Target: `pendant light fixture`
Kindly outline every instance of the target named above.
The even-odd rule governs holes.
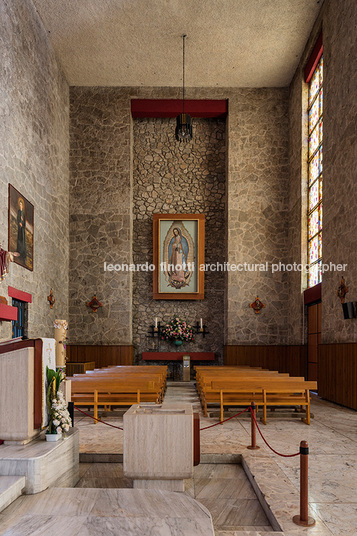
[[[187,37],[186,33],[183,36],[183,97],[182,104],[183,108],[182,113],[178,115],[176,119],[176,123],[175,136],[178,141],[183,142],[181,141],[187,142],[192,140],[192,120],[190,116],[185,111],[185,40]]]

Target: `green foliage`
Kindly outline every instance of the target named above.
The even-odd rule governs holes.
[[[47,407],[49,412],[49,418],[48,433],[55,434],[56,430],[53,424],[53,420],[51,412],[52,404],[53,399],[55,398],[60,385],[64,378],[63,372],[62,368],[57,371],[46,367],[46,374],[48,386],[46,399],[47,403]]]
[[[58,391],[60,384],[63,380],[64,378],[63,373],[63,369],[59,369],[56,371],[47,367],[46,368],[46,372],[48,385],[50,386],[50,383],[51,385],[53,379],[55,379],[55,386],[56,392]]]

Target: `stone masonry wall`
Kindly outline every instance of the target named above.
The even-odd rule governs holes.
[[[225,133],[225,121],[212,119],[193,119],[193,140],[186,144],[177,143],[174,137],[176,119],[136,119],[134,123],[133,202],[133,263],[153,262],[153,213],[201,213],[205,215],[205,263],[223,263],[225,259],[225,230],[226,226],[225,201],[226,168]],[[194,343],[184,345],[183,350],[200,351],[214,351],[219,356],[223,355],[224,333],[224,295],[225,277],[224,272],[211,272],[205,273],[205,300],[154,300],[152,296],[152,282],[153,276],[151,272],[134,272],[133,277],[133,341],[136,352],[136,358],[140,359],[141,352],[156,348],[157,339],[151,340],[147,338],[149,327],[157,316],[161,322],[169,321],[176,313],[193,325],[201,316],[211,332],[203,339],[202,335],[197,335]],[[173,349],[172,344],[165,341],[160,341],[160,351],[169,351]]]
[[[69,93],[68,86],[49,43],[46,32],[30,0],[1,0],[0,5],[0,16],[1,24],[0,39],[2,68],[0,82],[1,119],[0,124],[0,197],[1,201],[0,222],[0,241],[4,248],[8,249],[8,184],[10,183],[34,205],[34,272],[30,271],[14,263],[10,265],[10,274],[0,284],[0,294],[8,298],[7,289],[9,285],[32,294],[33,303],[29,305],[28,332],[29,337],[53,337],[53,322],[55,318],[68,318],[68,275],[69,241],[68,234],[69,134]],[[0,338],[11,337],[11,322],[4,322],[0,328]],[[50,309],[47,297],[52,287],[56,300],[54,308]]]
[[[132,341],[132,293],[134,284],[134,337],[139,349],[143,348],[145,331],[155,316],[167,318],[172,313],[166,304],[159,302],[145,308],[152,293],[152,280],[150,276],[140,275],[145,286],[145,301],[140,309],[138,299],[144,289],[138,287],[138,275],[132,273],[104,272],[103,263],[128,263],[136,256],[139,244],[145,243],[146,252],[152,250],[151,231],[151,214],[161,206],[163,212],[177,212],[177,206],[166,199],[170,189],[166,176],[161,176],[156,198],[146,191],[149,206],[138,209],[138,186],[133,179],[133,160],[138,136],[151,152],[152,147],[138,129],[144,125],[139,122],[133,125],[130,115],[130,98],[180,98],[180,88],[76,88],[70,90],[71,108],[71,177],[70,234],[71,238],[70,273],[70,342],[75,343],[127,343]],[[288,115],[288,93],[286,89],[187,88],[187,99],[229,99],[226,135],[226,197],[227,225],[220,235],[226,240],[227,262],[282,262],[287,256],[287,239]],[[222,329],[224,343],[286,344],[288,297],[286,273],[232,272],[224,276],[224,291],[219,280],[217,294],[222,297],[224,321],[210,312],[205,300],[189,307],[177,301],[174,308],[180,312],[193,311],[188,316],[191,322],[203,316],[213,331],[211,341],[198,339],[197,344],[207,349],[218,344],[218,329]],[[191,157],[202,159],[203,167],[209,161],[202,131],[202,153],[175,155],[181,158],[180,177],[184,177],[185,157],[189,170],[198,169]],[[214,197],[207,207],[199,197],[189,199],[190,212],[206,212],[217,206],[221,193],[212,189]],[[96,314],[88,312],[85,304],[95,292],[104,305]],[[249,305],[258,294],[267,307],[260,315],[255,315]],[[164,120],[146,126],[165,136],[168,127]],[[207,277],[207,296],[214,290],[209,280],[212,275]],[[142,314],[146,325],[137,329]],[[164,145],[156,147],[155,155],[160,155]],[[147,176],[152,163],[147,160]],[[185,207],[181,196],[178,205]],[[156,185],[153,174],[151,186]],[[147,339],[148,346],[153,342]]]
[[[70,302],[69,306],[71,327],[69,335],[70,342],[77,344],[131,344],[131,276],[110,272],[104,272],[104,263],[131,263],[131,189],[130,102],[128,92],[102,88],[71,88],[71,122],[70,129],[71,151],[70,163],[71,173],[70,196]],[[85,305],[96,294],[103,306],[95,313]]]
[[[228,261],[237,264],[246,263],[252,265],[268,263],[268,270],[228,272],[227,303],[227,344],[286,344],[287,328],[286,320],[288,307],[287,273],[278,271],[273,274],[271,270],[271,263],[286,263],[288,246],[287,241],[288,126],[288,94],[286,89],[249,89],[240,91],[239,96],[232,98],[229,105],[228,150],[229,172],[228,181]],[[266,306],[259,314],[255,314],[249,305],[258,296]]]
[[[357,58],[355,52],[357,41],[356,29],[357,3],[353,0],[342,2],[335,0],[326,0],[313,29],[290,88],[289,110],[290,120],[289,242],[291,261],[304,262],[307,257],[306,235],[307,185],[307,86],[303,78],[303,70],[321,30],[323,30],[324,64],[324,117],[323,208],[323,263],[348,264],[346,272],[324,272],[322,279],[322,343],[357,342],[357,320],[343,320],[342,308],[336,292],[343,274],[350,289],[345,300],[357,301],[357,266],[356,259],[357,243],[356,226],[357,194],[356,184],[357,158],[357,133],[355,128],[357,115]],[[302,292],[306,287],[306,281],[297,274],[289,274],[289,343],[294,344],[301,343],[306,338]]]

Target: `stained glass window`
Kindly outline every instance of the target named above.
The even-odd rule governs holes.
[[[321,56],[309,84],[308,132],[309,136],[308,161],[309,166],[308,179],[308,262],[310,266],[308,280],[308,287],[312,287],[321,282],[321,273],[320,268],[322,257],[322,185],[323,163],[323,83],[323,56]]]

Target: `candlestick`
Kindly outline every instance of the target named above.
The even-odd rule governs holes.
[[[159,318],[155,317],[155,328],[158,328],[158,319]]]
[[[203,327],[203,320],[204,319],[200,318],[200,328],[202,331]]]

